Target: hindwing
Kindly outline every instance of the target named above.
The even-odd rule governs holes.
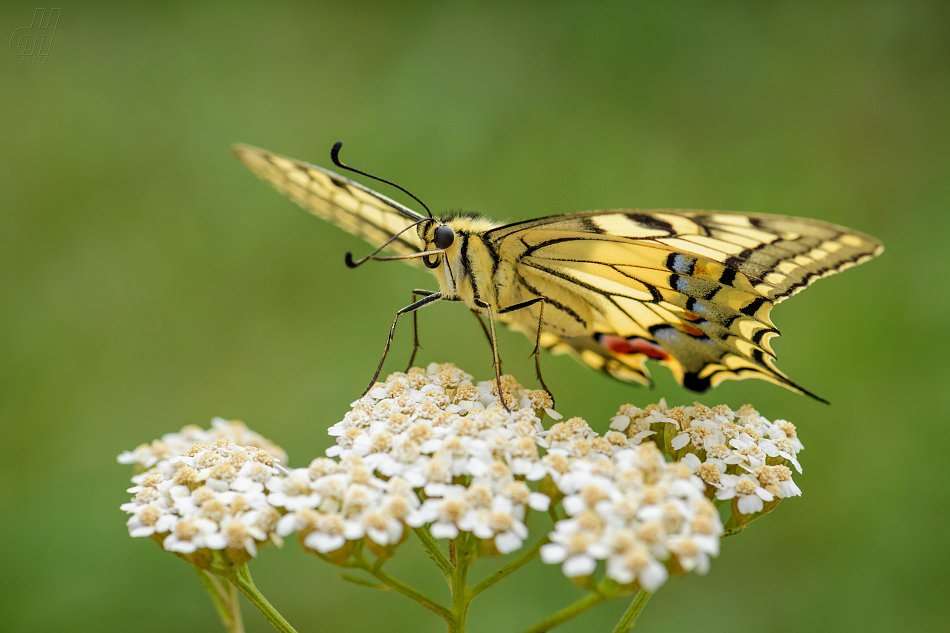
[[[653,357],[669,367],[682,385],[701,392],[729,378],[759,377],[816,397],[778,371],[769,340],[779,334],[769,318],[772,306],[818,279],[870,259],[882,251],[880,243],[865,235],[825,222],[776,216],[708,212],[623,210],[580,213],[510,224],[486,233],[504,257],[514,258],[519,277],[538,294],[557,294],[559,305],[575,301],[573,312],[594,314],[589,333],[571,336],[571,332],[546,332],[540,343],[556,353],[569,352],[587,364],[626,381],[650,383],[644,360]]]

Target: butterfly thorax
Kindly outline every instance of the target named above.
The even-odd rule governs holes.
[[[478,216],[466,215],[454,215],[438,220],[431,220],[420,224],[417,230],[425,251],[444,250],[445,255],[426,258],[425,263],[436,278],[443,296],[460,299],[473,309],[483,312],[489,307],[500,320],[526,332],[534,332],[542,315],[540,304],[510,312],[504,309],[544,296],[548,304],[542,329],[563,336],[577,336],[589,334],[594,320],[589,305],[577,297],[566,284],[553,283],[549,280],[540,280],[534,288],[519,269],[516,253],[492,240],[489,234],[491,230],[503,225]],[[443,225],[452,228],[453,237],[452,244],[442,250],[438,244],[437,233]],[[525,248],[519,242],[514,250]]]

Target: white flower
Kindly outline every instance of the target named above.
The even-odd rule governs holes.
[[[722,488],[716,494],[716,498],[726,500],[738,497],[737,507],[741,514],[754,514],[762,511],[764,507],[764,502],[770,502],[774,500],[774,495],[759,485],[758,480],[751,475],[745,474],[738,476],[727,474],[722,476]]]
[[[291,512],[307,508],[315,508],[320,505],[322,499],[321,495],[314,492],[308,469],[296,469],[285,477],[274,477],[267,483],[272,492],[268,496],[268,502],[277,507],[282,507]]]
[[[178,517],[165,509],[155,505],[145,505],[137,508],[127,522],[131,537],[148,537],[154,534],[168,532],[174,527]]]

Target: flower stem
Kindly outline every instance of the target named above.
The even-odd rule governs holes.
[[[251,577],[246,565],[241,565],[229,579],[278,631],[285,633],[296,633],[296,631],[258,590]]]
[[[448,609],[419,591],[392,577],[368,561],[361,553],[355,560],[355,567],[362,569],[370,574],[383,583],[386,588],[391,589],[409,598],[437,615],[448,623],[452,620],[452,614]]]
[[[608,600],[612,596],[599,592],[593,592],[559,611],[532,627],[523,632],[526,633],[544,633],[576,617],[582,613]]]
[[[231,633],[244,633],[244,629],[243,620],[240,609],[240,605],[237,588],[230,584],[229,588],[231,613],[231,620],[233,623],[233,629],[231,629]]]
[[[449,633],[465,633],[468,609],[474,596],[467,584],[467,577],[469,566],[474,557],[474,553],[464,535],[452,541],[452,549],[455,553],[455,564],[451,582],[452,598],[451,621],[447,621]]]
[[[448,584],[451,586],[454,570],[453,566],[433,538],[426,527],[413,528],[413,530],[426,550],[430,557],[436,564]]]
[[[634,627],[637,618],[640,613],[652,594],[642,589],[635,594],[635,595],[629,607],[624,613],[613,630],[613,633],[629,633]]]
[[[472,587],[470,591],[473,598],[489,588],[535,558],[539,553],[542,546],[549,542],[549,538],[545,537],[529,550],[490,575]]]
[[[193,566],[215,607],[226,629],[231,633],[245,633],[236,592],[232,585],[228,585],[227,589],[211,575],[197,566]]]

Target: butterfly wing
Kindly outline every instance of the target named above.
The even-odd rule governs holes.
[[[549,327],[547,321],[541,343],[556,353],[568,352],[597,369],[627,381],[650,383],[645,360],[653,357],[669,367],[682,385],[701,392],[727,379],[762,378],[815,397],[777,370],[769,340],[779,334],[769,318],[772,306],[803,289],[816,280],[872,258],[883,250],[874,238],[829,223],[790,217],[694,211],[622,211],[591,212],[549,217],[499,227],[486,233],[501,255],[501,260],[513,262],[511,276],[526,298],[538,295],[555,298],[550,307],[575,313],[578,327]]]
[[[377,247],[424,217],[393,200],[358,183],[323,168],[247,145],[235,145],[234,152],[241,162],[311,213],[331,222]],[[386,248],[400,255],[407,255],[421,251],[422,244],[415,231],[409,230],[399,236]]]

